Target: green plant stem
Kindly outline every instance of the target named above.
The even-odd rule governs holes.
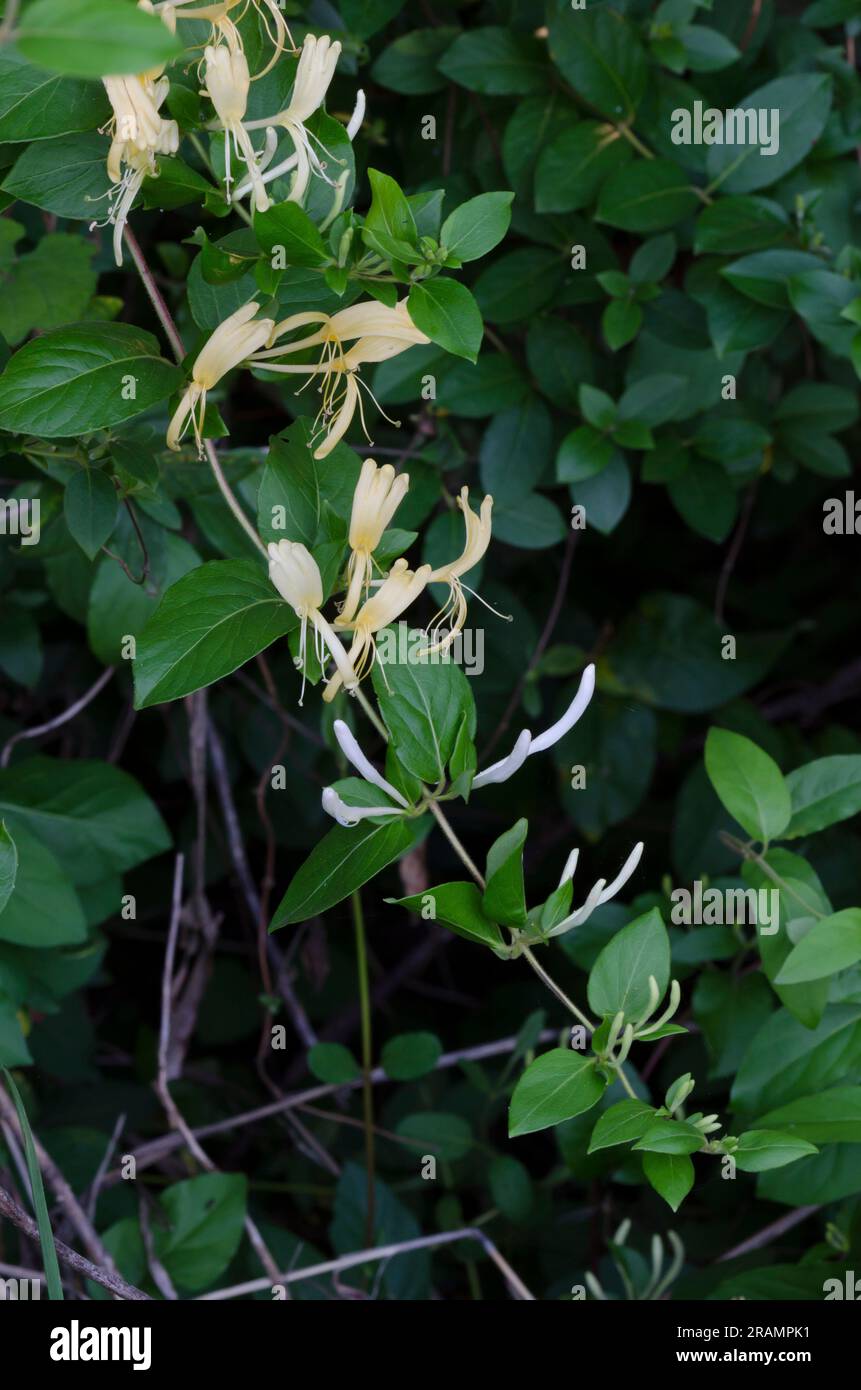
[[[373,1083],[372,1018],[364,918],[360,892],[356,889],[351,896],[351,900],[356,948],[361,1024],[361,1041],[363,1085],[363,1102],[367,1187],[366,1212],[366,1245],[370,1248],[375,1242],[375,1145]]]
[[[431,800],[426,804],[452,847],[483,892],[486,886],[485,880],[451,825],[443,810],[435,800]],[[521,954],[541,981],[568,1011],[592,1033],[596,1026],[588,1018],[568,997],[539,963],[528,946],[522,946]],[[371,720],[387,740],[388,736],[363,693],[357,690],[362,705]],[[620,1081],[630,1097],[636,1100],[636,1095],[623,1069],[620,1065],[617,1070]]]

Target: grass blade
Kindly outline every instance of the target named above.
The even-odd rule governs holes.
[[[9,1071],[4,1068],[3,1075],[15,1104],[24,1141],[25,1154],[35,1214],[39,1230],[42,1259],[49,1299],[53,1301],[64,1301],[56,1252],[41,1173],[37,1158],[31,1129],[19,1091]]]

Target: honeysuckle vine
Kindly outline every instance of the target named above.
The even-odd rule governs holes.
[[[379,563],[387,532],[409,491],[409,475],[367,457],[359,471],[334,587],[307,543],[285,538],[265,542],[251,527],[223,474],[207,431],[207,398],[232,370],[251,370],[271,379],[299,377],[316,386],[322,402],[305,444],[316,462],[330,468],[356,413],[369,440],[362,392],[376,405],[360,369],[433,341],[411,315],[409,296],[354,303],[332,313],[301,309],[282,319],[263,297],[249,301],[221,322],[198,352],[167,432],[167,445],[177,452],[190,428],[199,454],[207,455],[231,510],[267,557],[269,581],[299,621],[294,661],[301,678],[298,703],[304,703],[307,682],[321,680],[324,705],[352,696],[388,746],[386,775],[378,770],[345,717],[336,717],[331,728],[338,751],[359,777],[324,787],[321,809],[337,823],[336,835],[394,836],[389,860],[412,839],[410,829],[430,813],[470,877],[400,901],[493,950],[499,959],[523,959],[573,1019],[572,1047],[543,1054],[524,1073],[512,1099],[509,1131],[515,1136],[589,1108],[615,1082],[629,1098],[606,1111],[594,1130],[599,1143],[605,1118],[637,1106],[636,1116],[621,1115],[625,1136],[644,1146],[646,1176],[675,1208],[693,1179],[676,1169],[693,1152],[738,1160],[745,1137],[714,1138],[718,1116],[684,1112],[694,1082],[686,1075],[670,1088],[664,1107],[650,1107],[627,1069],[634,1048],[686,1030],[673,1021],[681,1002],[680,984],[636,965],[618,1006],[613,1003],[624,965],[607,966],[612,983],[591,989],[606,952],[618,953],[628,932],[644,939],[633,948],[636,961],[660,958],[664,926],[650,917],[639,919],[608,944],[590,977],[590,1000],[597,1022],[563,991],[536,953],[581,927],[628,885],[640,864],[645,845],[636,843],[613,879],[598,878],[576,906],[573,901],[579,847],[570,851],[555,891],[540,906],[527,906],[521,861],[528,826],[520,820],[491,847],[483,874],[443,810],[443,804],[514,779],[529,757],[549,751],[572,731],[595,696],[596,670],[586,664],[576,692],[558,719],[538,734],[523,728],[508,755],[477,772],[471,695],[462,679],[452,688],[448,649],[467,621],[468,577],[491,545],[493,498],[488,494],[475,513],[465,486],[454,501],[466,528],[462,553],[441,564],[412,567],[402,555]],[[340,44],[307,35],[297,66],[292,97],[284,110],[265,120],[244,121],[251,79],[242,46],[226,12],[213,17],[214,38],[204,53],[205,88],[215,107],[225,139],[225,191],[228,203],[251,192],[253,217],[279,216],[279,206],[300,208],[313,176],[336,189],[329,220],[341,211],[344,178],[332,179],[304,124],[322,105],[337,66]],[[411,658],[425,683],[443,679],[462,710],[459,732],[430,778],[418,775],[402,744],[397,715],[404,669],[378,657],[378,641],[437,583],[446,585],[447,598],[426,623]],[[368,1175],[374,1168],[370,1085],[371,1025],[364,922],[358,888],[369,873],[361,873],[351,894],[360,971]],[[143,150],[123,148],[117,158],[153,160],[159,144],[175,141],[157,121],[164,90],[146,76],[128,87],[150,116]],[[315,899],[315,859],[327,852],[325,839],[297,875],[273,921],[273,928],[305,916]],[[377,259],[357,261],[357,271],[382,281],[388,253],[394,278],[405,274],[394,239],[372,233]],[[133,237],[133,256],[174,347],[179,338]],[[272,206],[266,183],[296,170],[284,204]],[[294,153],[273,167],[279,129],[290,137]],[[570,1096],[563,1114],[553,1107],[561,1073]],[[233,181],[231,149],[246,167],[246,181]],[[367,677],[373,680],[380,712],[359,688]],[[130,181],[123,194],[123,225],[134,198]],[[256,151],[249,132],[263,130],[266,144]],[[676,1154],[676,1168],[661,1169],[662,1154]],[[428,735],[439,738],[431,718]]]
[[[729,1133],[719,1112],[692,1111],[693,1075],[655,1079],[653,1065],[697,1017],[684,950],[665,924],[669,891],[643,888],[657,848],[633,836],[605,849],[602,824],[575,813],[602,877],[584,882],[580,843],[569,850],[553,891],[534,889],[546,847],[521,813],[546,784],[567,793],[587,741],[604,741],[603,709],[636,698],[640,714],[700,712],[691,690],[663,689],[648,611],[641,616],[650,660],[616,662],[606,612],[589,619],[578,595],[597,586],[585,563],[571,583],[571,535],[549,619],[489,745],[495,749],[520,701],[528,713],[505,755],[479,769],[476,700],[455,655],[470,622],[525,624],[478,574],[501,538],[514,546],[519,507],[544,502],[536,487],[569,485],[577,512],[585,483],[608,535],[618,494],[630,493],[626,452],[643,451],[642,480],[667,484],[672,504],[714,542],[728,538],[701,499],[733,521],[736,482],[755,477],[727,568],[736,563],[761,476],[786,464],[758,417],[725,420],[709,409],[710,372],[735,384],[749,341],[729,342],[736,281],[753,287],[745,332],[780,335],[794,304],[824,285],[830,314],[810,314],[813,338],[857,355],[857,257],[852,247],[831,269],[821,237],[806,226],[818,193],[800,199],[795,250],[781,204],[717,196],[729,167],[703,191],[692,168],[677,177],[654,128],[635,134],[637,110],[603,109],[604,59],[586,94],[570,86],[600,42],[561,62],[558,19],[527,35],[528,67],[571,67],[549,87],[581,147],[554,152],[556,178],[539,178],[545,117],[532,75],[522,76],[504,140],[477,148],[471,188],[486,190],[449,209],[427,160],[408,194],[389,173],[357,163],[353,143],[364,137],[387,158],[376,66],[369,117],[363,91],[346,78],[364,57],[347,20],[339,37],[287,26],[279,0],[140,1],[157,41],[128,72],[95,74],[95,108],[84,137],[103,181],[80,204],[121,267],[128,250],[177,364],[104,297],[59,346],[84,361],[53,419],[27,402],[57,339],[41,331],[9,358],[0,389],[14,455],[42,464],[52,486],[66,467],[120,495],[144,551],[132,502],[136,416],[152,425],[157,476],[198,478],[208,467],[240,533],[198,522],[213,558],[192,565],[185,536],[172,535],[178,567],[130,652],[138,708],[187,699],[259,656],[272,713],[328,752],[306,820],[321,836],[270,913],[276,831],[267,823],[267,889],[254,904],[267,1022],[274,1012],[264,933],[312,920],[349,901],[356,941],[370,1244],[375,1193],[372,1017],[362,891],[399,864],[403,897],[386,899],[392,920],[436,923],[503,963],[523,961],[565,1013],[558,1046],[534,1054],[541,1027],[519,1050],[508,1124],[513,1140],[591,1113],[589,1153],[616,1147],[626,1183],[634,1167],[675,1211],[693,1185],[694,1165],[759,1173],[816,1153],[790,1116],[770,1118],[761,1093]],[[829,1006],[823,956],[834,974],[861,964],[861,923],[853,908],[835,912],[812,868],[784,844],[815,833],[852,812],[856,773],[818,767],[787,776],[750,740],[719,727],[706,737],[707,782],[749,839],[723,834],[757,888],[763,878],[780,898],[775,942],[734,922],[732,983],[746,979],[750,952],[789,1020],[815,1032]],[[538,242],[538,272],[551,286],[533,316],[510,302],[521,291],[479,275],[474,297],[459,272],[497,246],[510,226],[512,191],[487,189],[499,166],[518,193],[517,235]],[[448,424],[453,365],[463,394],[492,392],[506,430],[508,380],[522,389],[525,426],[509,454],[476,442],[481,491],[462,482],[472,445]],[[204,224],[152,266],[137,239],[149,214],[192,205]],[[652,355],[650,312],[672,325],[668,372],[624,375],[615,355],[641,333],[640,359]],[[678,228],[618,257],[592,221],[629,233],[665,202],[679,207]],[[838,360],[821,397],[804,382],[784,430],[820,412],[849,418]],[[681,416],[688,319],[675,313],[691,275],[691,333],[716,347],[694,346],[703,379],[701,404]],[[439,163],[447,195],[461,186],[453,160],[458,96],[452,85]],[[679,69],[696,3],[651,38]],[[711,705],[722,720],[760,727],[759,711],[737,709],[732,679],[723,674]],[[595,190],[569,189],[572,165],[594,166],[608,178],[597,217],[585,213]],[[471,371],[485,332],[479,305],[487,307],[500,386]],[[764,419],[792,343],[752,380]],[[624,45],[629,23],[598,5],[582,23]],[[660,1246],[641,1296],[659,1298],[678,1273],[681,1251],[665,1272]],[[105,359],[109,400],[93,404],[86,362]],[[563,604],[576,611],[563,652],[549,646]],[[546,675],[573,681],[551,711],[542,714]],[[558,448],[550,408],[583,415]],[[432,97],[461,65],[427,59]],[[516,818],[488,846],[478,843],[506,803]],[[762,246],[781,268],[721,260]],[[485,27],[472,13],[455,43],[482,44]],[[425,866],[443,861],[464,878],[431,885]],[[409,443],[387,410],[408,397]],[[76,534],[72,537],[130,570],[97,536]],[[144,484],[141,509],[175,517]],[[824,452],[823,474],[843,476],[840,450]],[[253,434],[261,417],[278,421],[268,447]],[[568,519],[552,504],[550,531],[560,545]],[[578,342],[582,308],[601,352]],[[854,149],[852,130],[834,125],[828,139]],[[524,352],[507,328],[529,318]],[[279,659],[278,686],[261,654],[271,646]],[[433,850],[415,874],[424,837],[434,832]],[[715,610],[723,626],[726,568]],[[701,238],[711,260],[693,266]],[[273,750],[271,776],[288,773]],[[815,45],[798,62],[824,61]],[[713,450],[727,449],[725,478]]]

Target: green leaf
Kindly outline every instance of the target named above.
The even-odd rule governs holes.
[[[633,1141],[641,1137],[650,1125],[655,1114],[655,1107],[637,1099],[626,1099],[611,1106],[600,1116],[593,1130],[587,1153],[592,1153],[601,1149]]]
[[[493,525],[496,539],[520,549],[544,549],[557,545],[565,539],[567,532],[565,521],[555,503],[542,494],[534,492],[515,503],[509,503],[494,510]]]
[[[686,66],[693,72],[717,72],[735,62],[740,56],[740,51],[727,37],[715,29],[699,25],[687,25],[678,32],[684,48]]]
[[[355,828],[335,827],[320,840],[296,874],[275,912],[269,930],[274,931],[286,925],[299,923],[324,912],[348,896],[405,852],[413,842],[410,830],[403,820],[397,819],[380,825],[367,821]]]
[[[188,695],[230,674],[279,638],[296,628],[299,620],[274,588],[262,567],[253,560],[212,561],[192,570],[169,588],[138,638],[134,672],[136,708],[141,709]]]
[[[817,921],[791,950],[774,980],[778,985],[797,984],[830,976],[861,961],[861,909],[849,908]]]
[[[439,69],[448,78],[469,90],[490,95],[520,95],[541,90],[547,78],[543,44],[530,35],[496,26],[477,27],[461,34],[438,62]]]
[[[365,229],[382,234],[396,242],[401,241],[414,248],[417,242],[417,231],[413,213],[405,195],[397,182],[388,175],[374,169],[368,169],[368,175],[372,190],[372,203],[365,219]]]
[[[33,433],[46,438],[65,437],[91,432],[128,420],[168,397],[181,383],[180,369],[161,358],[155,338],[139,329],[121,323],[90,323],[59,329],[24,345],[10,360],[0,378],[0,429]]]
[[[442,1162],[452,1163],[464,1158],[473,1147],[474,1140],[470,1124],[459,1114],[430,1111],[423,1111],[406,1117],[397,1124],[397,1132],[402,1138],[412,1141],[409,1147],[416,1156],[426,1153],[435,1154]]]
[[[661,281],[669,272],[673,265],[676,254],[676,242],[673,234],[665,234],[650,239],[642,244],[632,257],[629,268],[630,278],[638,285]]]
[[[72,476],[64,491],[64,515],[70,533],[89,559],[93,559],[111,535],[116,523],[119,502],[116,488],[108,475],[98,469],[84,468]]]
[[[733,1083],[731,1101],[733,1109],[747,1113],[759,1113],[768,1105],[780,1105],[818,1090],[843,1083],[861,1067],[861,1007],[854,1004],[830,1004],[816,1028],[807,1028],[782,1009],[771,1016],[751,1041]]]
[[[549,47],[553,62],[581,98],[614,122],[622,123],[632,118],[646,91],[648,72],[646,55],[633,27],[612,10],[591,6],[583,12],[572,13],[566,6],[550,20]]]
[[[602,472],[612,460],[615,451],[611,440],[590,425],[584,425],[573,430],[565,436],[559,448],[556,464],[558,482],[579,483]]]
[[[155,177],[146,176],[142,185],[142,205],[146,208],[169,210],[192,203],[198,203],[213,195],[213,184],[180,159],[162,156],[157,161],[157,173]]]
[[[494,508],[514,506],[524,500],[538,483],[549,466],[552,455],[553,425],[549,411],[539,397],[531,396],[523,404],[515,405],[495,416],[483,436],[479,454],[481,484],[485,491],[494,497]]]
[[[737,1148],[731,1153],[737,1167],[746,1172],[759,1172],[784,1166],[802,1157],[818,1152],[815,1145],[795,1135],[772,1130],[752,1130],[741,1134]]]
[[[18,855],[15,843],[4,822],[0,819],[0,913],[2,913],[14,889],[18,870]]]
[[[95,78],[117,73],[137,73],[166,62],[178,55],[182,45],[156,15],[143,12],[130,0],[36,0],[23,13],[16,32],[17,49],[27,59],[45,68],[78,77]]]
[[[685,1121],[659,1115],[646,1129],[633,1147],[637,1150],[670,1155],[691,1154],[700,1150],[704,1142],[704,1136],[695,1126]]]
[[[621,1010],[629,1022],[635,1020],[645,1011],[650,999],[649,976],[655,977],[661,997],[667,988],[670,970],[670,954],[669,939],[659,911],[653,908],[613,936],[601,951],[590,973],[588,985],[588,1000],[593,1011],[600,1016],[612,1016]]]
[[[7,270],[0,266],[4,292],[0,310],[0,331],[11,346],[19,343],[34,329],[47,330],[61,327],[83,316],[97,284],[97,276],[91,267],[92,249],[77,236],[49,233],[41,238],[34,250],[11,261]],[[0,234],[7,228],[13,230],[12,241],[17,241],[25,230],[6,218],[0,225]]]
[[[578,211],[592,203],[603,183],[618,169],[631,161],[634,152],[628,142],[604,123],[592,120],[583,120],[567,125],[541,150],[535,172],[535,209],[541,213]]]
[[[170,835],[155,806],[131,775],[108,763],[87,760],[63,761],[38,755],[0,771],[0,814],[5,815],[10,829],[19,841],[18,827],[22,826],[43,840],[75,883],[91,883],[133,867],[171,847]]]
[[[813,1143],[861,1143],[861,1085],[836,1087],[798,1099],[760,1116],[759,1124],[766,1128],[782,1130]]]
[[[556,1048],[540,1056],[523,1072],[513,1092],[509,1110],[509,1138],[517,1137],[558,1124],[589,1109],[599,1101],[608,1083],[596,1071],[595,1060],[569,1049]]]
[[[441,663],[430,656],[403,660],[387,660],[381,650],[373,671],[373,681],[383,719],[391,735],[395,751],[406,769],[424,782],[433,784],[443,778],[463,721],[466,716],[469,736],[475,735],[475,705],[469,683],[462,670],[451,661]]]
[[[511,204],[514,197],[512,192],[500,191],[481,194],[463,203],[448,216],[442,225],[439,238],[440,246],[463,262],[474,260],[486,254],[502,241],[506,234],[511,220]]]
[[[302,425],[290,427],[285,436],[272,438],[258,495],[258,529],[265,542],[284,540],[304,543],[310,550],[317,540],[323,508],[322,472],[326,466],[317,462],[308,446],[306,432]]]
[[[484,914],[481,891],[474,883],[467,881],[455,881],[429,889],[425,892],[397,899],[385,899],[390,903],[402,906],[427,920],[437,921],[447,926],[457,934],[471,940],[497,948],[504,944],[498,925]]]
[[[775,761],[748,738],[724,729],[712,728],[707,737],[705,749],[705,765],[710,780],[722,803],[748,834],[765,842],[779,838],[788,825],[791,814],[790,794],[785,779]]]
[[[110,189],[106,169],[106,143],[104,137],[94,133],[81,133],[54,140],[34,142],[27,146],[3,181],[2,188],[6,194],[61,217],[90,221],[98,214]]]
[[[483,896],[483,907],[486,914],[494,920],[511,927],[521,927],[525,924],[527,912],[526,907],[523,867],[523,851],[528,831],[528,820],[521,819],[495,841],[488,852],[486,870],[486,886]]]
[[[723,266],[720,273],[735,289],[767,307],[786,309],[790,307],[788,284],[791,277],[822,268],[820,258],[809,253],[797,250],[780,248],[755,252]]]
[[[52,1228],[49,1215],[40,1166],[28,1117],[18,1089],[10,1072],[3,1068],[4,1081],[13,1098],[23,1138],[31,1198],[37,1221],[42,1259],[49,1299],[62,1302],[64,1298]]]
[[[433,1071],[442,1053],[442,1045],[436,1035],[428,1032],[403,1033],[388,1040],[382,1049],[381,1064],[387,1076],[392,1080],[401,1081],[414,1080]]]
[[[674,1212],[678,1210],[682,1202],[693,1186],[695,1174],[693,1162],[688,1155],[675,1155],[659,1153],[645,1153],[643,1160],[643,1171],[648,1181],[653,1188],[668,1204]]]
[[[670,373],[660,373],[639,378],[625,392],[618,404],[618,422],[633,421],[651,427],[664,423],[674,415],[678,401],[685,391],[684,379]]]
[[[247,1201],[247,1181],[244,1175],[212,1172],[173,1184],[164,1191],[157,1202],[162,1212],[153,1221],[153,1236],[156,1256],[166,1269],[172,1281],[183,1289],[195,1292],[215,1282],[224,1272],[238,1249],[243,1233]]]
[[[408,312],[414,324],[434,342],[453,354],[475,363],[483,335],[482,317],[474,297],[463,284],[446,277],[413,285],[408,297]]]
[[[756,90],[742,101],[733,103],[733,109],[763,113],[768,119],[770,132],[774,135],[773,109],[779,113],[779,147],[771,154],[761,154],[759,142],[713,145],[709,152],[707,164],[710,179],[717,181],[726,193],[748,193],[774,184],[804,159],[814,147],[825,127],[832,101],[832,78],[827,74],[797,72],[769,82]]]
[[[0,941],[35,949],[69,945],[79,945],[87,938],[87,925],[78,895],[53,854],[22,824],[14,824],[14,833],[17,870],[14,889],[8,897],[0,918]]]
[[[595,216],[597,220],[627,231],[642,232],[656,232],[674,226],[691,215],[698,205],[698,200],[685,173],[676,165],[666,160],[655,159],[641,161],[617,170],[602,187]]]
[[[361,1070],[353,1055],[347,1047],[340,1043],[320,1042],[310,1048],[307,1057],[309,1069],[317,1079],[327,1084],[338,1085],[344,1084],[361,1077]]]
[[[643,321],[643,311],[639,304],[632,301],[615,300],[608,305],[603,314],[601,325],[603,334],[608,346],[614,352],[631,342],[639,331]]]
[[[690,713],[716,708],[752,687],[771,668],[787,640],[781,633],[746,633],[738,635],[735,661],[724,660],[721,655],[721,637],[723,632],[708,609],[686,594],[655,593],[645,596],[622,625],[612,650],[613,673],[621,689],[661,708]]]
[[[741,195],[719,198],[704,209],[697,219],[694,250],[698,253],[736,254],[764,249],[785,242],[790,234],[787,215],[780,205],[762,197]]]
[[[71,79],[53,74],[30,64],[17,52],[7,46],[0,55],[0,142],[40,141],[63,135],[97,129],[110,117],[111,109],[105,93],[99,84]]]
[[[790,795],[792,811],[791,819],[785,831],[785,838],[792,839],[814,833],[855,815],[861,810],[861,755],[836,755],[817,759],[788,774],[786,780]]]
[[[276,248],[282,248],[287,264],[315,268],[326,264],[332,259],[329,251],[315,224],[305,211],[294,201],[272,206],[264,212],[256,211],[254,217],[254,231],[261,248],[270,256]]]
[[[687,525],[699,535],[717,544],[726,540],[732,530],[738,510],[737,496],[723,468],[695,458],[680,477],[670,481],[667,491],[674,506]]]
[[[529,1219],[534,1207],[534,1193],[532,1180],[528,1170],[517,1158],[507,1154],[496,1154],[492,1159],[487,1174],[493,1203],[507,1219],[516,1223],[525,1222]]]
[[[398,37],[377,57],[371,69],[373,78],[384,87],[405,95],[422,95],[438,91],[446,85],[446,80],[437,67],[438,60],[458,35],[458,29],[449,25],[437,28],[418,29]]]

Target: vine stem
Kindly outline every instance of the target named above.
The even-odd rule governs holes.
[[[367,1187],[366,1208],[366,1246],[373,1246],[375,1237],[375,1147],[373,1086],[372,1015],[367,956],[367,948],[363,909],[359,889],[351,894],[358,976],[361,1028],[363,1112],[365,1143]]]
[[[186,355],[182,340],[169,309],[158,287],[135,235],[127,224],[124,230],[124,238],[142,283],[168,340],[177,362],[181,366]],[[245,514],[230,486],[221,467],[215,448],[211,440],[205,440],[204,447],[209,465],[224,499],[235,518],[259,551],[268,559],[266,547]]]
[[[544,985],[574,1017],[586,1027],[590,1033],[594,1032],[596,1026],[574,1003],[557,984],[536,958],[530,947],[523,945],[521,949],[521,954]],[[486,883],[442,810],[436,802],[429,802],[429,808],[455,851],[482,890],[486,887]],[[619,1079],[630,1098],[637,1098],[623,1067],[620,1065],[615,1068]]]

